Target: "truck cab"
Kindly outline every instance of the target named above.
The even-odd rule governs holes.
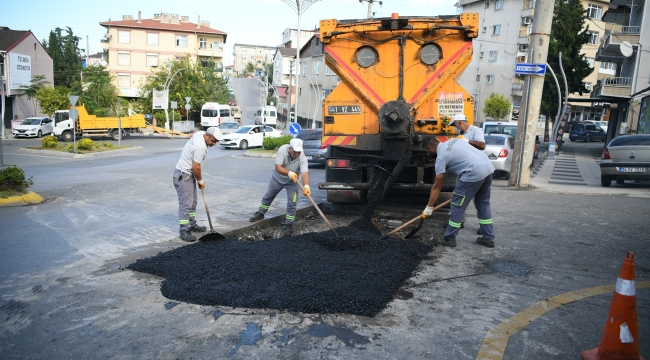
[[[54,119],[53,134],[54,136],[63,138],[64,141],[72,141],[73,137],[74,126],[74,122],[69,117],[69,110],[57,110],[54,115]]]

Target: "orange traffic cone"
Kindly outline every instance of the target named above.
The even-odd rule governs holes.
[[[586,351],[581,354],[582,360],[630,359],[643,360],[640,354],[640,348],[638,334],[638,325],[636,303],[635,276],[634,254],[628,251],[623,262],[616,285],[602,337],[598,348],[591,349]]]

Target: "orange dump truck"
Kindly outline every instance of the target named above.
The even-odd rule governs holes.
[[[479,17],[474,12],[451,16],[401,17],[395,14],[389,18],[354,20],[321,20],[320,25],[320,39],[324,46],[326,64],[342,81],[325,99],[323,105],[323,132],[322,143],[329,146],[325,182],[319,183],[319,188],[327,191],[327,200],[334,203],[363,203],[373,180],[380,171],[391,173],[384,187],[388,192],[429,193],[435,177],[433,162],[422,149],[423,136],[438,136],[443,140],[457,136],[453,127],[447,124],[454,114],[464,113],[473,124],[474,98],[455,81],[469,63],[473,52],[472,39],[478,35]],[[455,183],[455,176],[447,176],[442,191],[451,191]]]

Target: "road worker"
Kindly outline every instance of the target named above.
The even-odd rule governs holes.
[[[198,131],[188,140],[183,149],[175,170],[173,174],[173,180],[174,186],[177,192],[179,204],[179,213],[180,237],[182,241],[192,242],[197,239],[191,232],[205,232],[207,227],[198,225],[195,219],[196,215],[197,197],[197,184],[200,189],[204,189],[205,185],[202,177],[201,168],[208,152],[208,148],[214,146],[217,140],[214,134],[218,129],[215,127],[211,127],[204,131]]]
[[[479,150],[484,150],[486,146],[483,131],[478,127],[469,124],[467,118],[464,114],[460,113],[455,115],[449,123],[449,125],[453,125],[457,133],[462,136],[462,138],[475,148]]]
[[[478,214],[479,230],[482,235],[477,238],[477,243],[490,248],[494,247],[494,236],[490,203],[490,190],[494,171],[494,167],[486,155],[481,151],[473,147],[469,143],[458,138],[454,138],[442,143],[435,137],[426,137],[422,144],[423,149],[432,157],[437,154],[435,165],[436,177],[430,193],[428,204],[423,212],[423,218],[430,216],[441,192],[444,176],[447,171],[459,174],[451,199],[449,219],[443,239],[440,244],[451,247],[456,247],[456,237],[460,228],[468,204],[473,198]]]
[[[310,195],[308,167],[308,163],[307,159],[303,153],[303,140],[295,138],[287,144],[281,146],[278,150],[276,155],[275,164],[271,179],[266,192],[258,209],[249,220],[252,222],[262,220],[269,207],[279,192],[285,188],[287,195],[287,202],[283,236],[291,236],[297,208],[297,199],[299,187],[297,183],[300,174],[304,185],[303,195]]]

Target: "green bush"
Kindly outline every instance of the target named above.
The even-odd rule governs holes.
[[[69,144],[68,146],[68,150],[72,150],[70,151],[74,150],[74,145],[73,144]]]
[[[0,191],[13,191],[26,192],[26,189],[33,184],[32,178],[26,179],[25,176],[24,171],[14,165],[13,167],[8,167],[0,171]]]
[[[106,148],[112,148],[113,146],[113,144],[105,141],[105,142],[102,143],[102,146]]]
[[[93,140],[86,138],[82,139],[77,143],[77,148],[80,150],[92,150],[95,145],[95,144],[93,141]]]
[[[58,145],[58,139],[54,136],[50,135],[42,138],[41,143],[42,141],[42,147],[45,148],[56,148]]]
[[[270,137],[266,137],[263,142],[263,145],[264,149],[269,150],[273,150],[277,149],[281,146],[287,144],[289,144],[290,140],[294,137],[290,135],[286,135],[278,138]]]

